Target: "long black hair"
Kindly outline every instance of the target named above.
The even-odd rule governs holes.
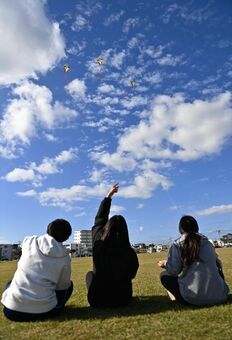
[[[182,256],[184,264],[188,266],[192,264],[199,256],[199,251],[200,247],[201,237],[198,233],[199,229],[198,224],[195,218],[191,216],[187,215],[184,215],[180,220],[179,225],[179,230],[181,234],[186,234],[186,236],[183,243]]]
[[[113,246],[117,246],[130,247],[129,237],[127,224],[123,216],[119,215],[113,215],[108,221],[104,227],[102,237],[101,235],[101,239],[106,245]]]

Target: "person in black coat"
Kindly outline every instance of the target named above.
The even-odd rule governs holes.
[[[102,200],[95,219],[95,223],[92,228],[93,248],[93,271],[87,273],[86,278],[86,283],[88,291],[88,301],[91,307],[116,307],[128,304],[132,298],[132,280],[136,275],[139,265],[137,256],[130,244],[129,239],[127,224],[123,216],[119,215],[114,215],[109,220],[109,215],[111,204],[111,197],[118,191],[119,185],[115,184],[111,188],[107,196]]]

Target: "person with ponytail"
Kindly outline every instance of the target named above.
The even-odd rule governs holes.
[[[198,224],[194,217],[190,216],[184,216],[180,219],[179,226],[179,231],[181,235],[172,245],[169,250],[167,261],[163,260],[158,262],[158,266],[165,269],[161,274],[160,279],[162,284],[167,290],[168,294],[172,300],[176,300],[181,303],[202,306],[224,303],[228,297],[229,289],[224,279],[221,263],[215,251],[214,247],[207,237],[199,233],[199,229]]]
[[[116,307],[128,304],[132,298],[132,280],[136,275],[139,266],[137,256],[130,244],[129,239],[127,224],[123,216],[119,215],[115,215],[109,218],[112,196],[118,192],[119,185],[115,184],[111,188],[108,194],[102,201],[98,210],[92,230],[93,246],[93,271],[88,272],[86,276],[86,282],[88,293],[88,301],[91,307]]]

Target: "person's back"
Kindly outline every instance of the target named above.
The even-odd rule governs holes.
[[[93,259],[94,271],[87,274],[88,301],[92,307],[114,307],[128,304],[132,297],[132,280],[135,276],[138,268],[138,261],[137,256],[130,245],[127,227],[125,219],[121,215],[116,215],[108,219],[111,203],[111,197],[118,190],[118,186],[116,185],[111,188],[111,190],[107,196],[102,201],[95,219],[95,223],[92,229],[93,239]]]
[[[199,234],[199,229],[197,221],[191,216],[186,215],[181,218],[179,224],[179,229],[181,237],[173,243],[169,250],[167,261],[161,260],[158,264],[161,268],[165,268],[165,272],[161,273],[161,282],[167,290],[170,297],[177,300],[182,303],[187,303],[200,306],[211,305],[222,303],[227,301],[229,289],[224,279],[221,265],[214,248],[210,241],[203,235]]]
[[[62,238],[67,239],[71,233],[71,227],[67,221],[63,220],[54,220],[48,227],[47,234],[38,237],[36,236],[26,237],[22,244],[22,255],[18,263],[17,269],[11,282],[3,293],[1,302],[4,306],[4,312],[6,316],[12,319],[26,320],[38,316],[42,316],[56,308],[59,300],[57,293],[69,290],[70,296],[72,291],[71,274],[71,268],[69,252],[62,243]],[[64,234],[61,233],[62,225],[64,226]],[[66,234],[67,227],[68,229]]]
[[[104,245],[104,242],[98,241],[93,250],[93,260],[95,265],[96,271],[93,279],[93,283],[90,288],[88,295],[90,305],[95,306],[101,306],[103,307],[110,306],[114,307],[128,304],[132,296],[132,280],[135,276],[138,268],[138,261],[137,256],[131,247],[109,247]]]
[[[180,292],[183,298],[189,303],[196,305],[208,305],[221,303],[225,302],[228,296],[228,287],[223,279],[219,273],[217,263],[217,256],[214,248],[210,241],[204,236],[200,234],[201,238],[198,258],[189,266],[183,268],[183,271],[179,278],[179,282]],[[181,250],[181,245],[186,235],[183,235],[176,243]]]

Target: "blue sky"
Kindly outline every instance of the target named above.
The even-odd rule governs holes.
[[[112,203],[112,214],[123,214],[128,222],[131,242],[169,242],[178,236],[178,221],[183,214],[191,214],[197,218],[201,232],[212,238],[217,238],[219,229],[224,234],[232,231],[231,171],[232,123],[232,41],[231,37],[232,15],[232,4],[230,0],[174,1],[147,1],[127,0],[101,1],[9,0],[0,2],[0,113],[0,184],[1,188],[0,243],[20,241],[26,236],[42,234],[51,220],[61,217],[69,220],[75,230],[91,228],[99,203],[113,183],[120,182],[120,189]],[[70,71],[65,73],[63,69],[64,65],[70,65]],[[103,57],[103,66],[96,63],[99,57]],[[135,86],[130,85],[135,79]]]

